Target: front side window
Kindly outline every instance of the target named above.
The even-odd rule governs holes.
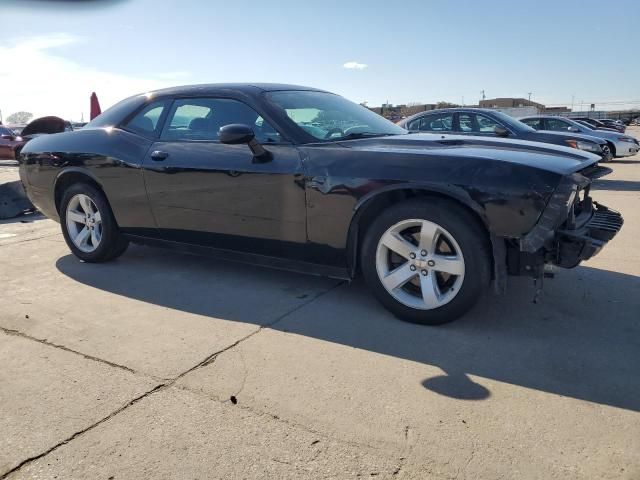
[[[277,107],[283,111],[291,121],[306,133],[319,140],[340,140],[361,137],[406,134],[406,130],[394,124],[366,108],[331,93],[311,91],[275,91],[267,94],[267,98]]]
[[[502,125],[488,117],[481,115],[476,115],[477,119],[478,131],[481,133],[495,133],[495,127],[501,127]]]
[[[246,124],[253,129],[257,140],[261,143],[277,143],[282,141],[279,133],[253,109],[240,101],[230,99],[197,98],[193,99],[178,99],[173,103],[160,138],[167,141],[184,140],[218,141],[218,132],[221,127],[231,124]]]
[[[547,130],[558,131],[567,131],[570,126],[570,124],[560,119],[549,118],[547,119],[546,120],[546,128]]]
[[[473,132],[477,130],[474,127],[475,116],[472,116],[472,114],[460,114],[458,118],[460,131],[465,132]]]
[[[452,131],[453,119],[453,113],[440,113],[442,114],[430,115],[422,117],[419,128],[420,131],[439,132]]]
[[[159,119],[163,112],[167,102],[164,100],[151,103],[145,107],[126,123],[125,126],[127,129],[144,136],[151,136],[155,134],[159,126]]]
[[[525,119],[521,120],[521,122],[535,129],[536,130],[541,130],[542,128],[542,119],[538,118],[534,118],[530,119]]]
[[[461,113],[459,116],[460,131],[468,133],[474,133],[495,134],[495,128],[502,125],[494,120],[486,116],[473,113]]]

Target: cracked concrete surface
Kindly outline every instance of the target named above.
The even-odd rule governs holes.
[[[640,478],[640,384],[638,380],[640,255],[637,245],[640,217],[640,156],[612,163],[615,173],[594,186],[594,197],[625,214],[625,228],[602,254],[574,271],[563,271],[548,284],[541,304],[533,305],[530,281],[513,280],[505,297],[488,296],[462,321],[435,329],[401,323],[382,310],[361,285],[261,269],[133,246],[119,261],[104,265],[83,265],[70,256],[56,224],[37,215],[0,223],[0,478],[316,478],[633,479]]]

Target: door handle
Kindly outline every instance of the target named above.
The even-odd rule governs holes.
[[[169,155],[167,152],[156,150],[151,153],[151,159],[155,161],[162,161],[166,159]]]

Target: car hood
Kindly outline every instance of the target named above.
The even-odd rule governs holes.
[[[602,138],[613,141],[617,141],[621,137],[626,137],[633,138],[628,135],[615,131],[596,129],[598,130],[592,130],[585,134],[590,136],[594,136],[600,138]]]
[[[61,118],[54,116],[48,116],[35,119],[25,126],[22,132],[22,137],[31,137],[43,134],[51,134],[60,133],[65,131],[65,121]]]
[[[537,142],[509,139],[468,136],[464,135],[429,134],[411,134],[359,139],[338,142],[343,147],[376,152],[422,154],[426,157],[436,156],[467,157],[483,158],[488,160],[513,163],[519,164],[563,174],[573,173],[596,163],[600,160],[599,156],[572,148]]]
[[[582,140],[594,142],[600,144],[607,144],[602,138],[584,133],[580,133],[551,131],[534,131],[539,134],[543,134],[550,138],[559,138],[569,140]]]

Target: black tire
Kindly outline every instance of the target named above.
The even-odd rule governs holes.
[[[611,144],[609,144],[609,146],[611,154],[611,158],[612,160],[617,157],[616,152],[615,145]]]
[[[106,262],[114,259],[125,253],[129,242],[121,234],[105,195],[99,189],[88,183],[75,183],[66,189],[62,197],[60,208],[60,216],[62,232],[65,240],[68,246],[74,255],[85,262],[94,263]],[[78,194],[82,194],[88,196],[97,208],[100,213],[102,221],[102,235],[97,248],[90,252],[86,252],[79,249],[71,239],[67,226],[67,207],[72,198]]]
[[[613,152],[611,149],[613,147],[607,143],[606,147],[603,147],[603,149],[606,148],[607,149],[603,152],[604,154],[602,160],[603,163],[607,163],[611,162],[614,157]]]
[[[430,197],[413,199],[393,205],[381,212],[367,230],[360,252],[361,269],[368,287],[380,303],[397,317],[409,322],[427,325],[438,325],[453,321],[468,312],[483,294],[491,279],[492,254],[487,233],[474,216],[463,207],[454,202],[443,199]],[[447,303],[439,307],[428,310],[424,310],[405,305],[391,295],[383,285],[378,275],[376,263],[378,244],[384,233],[393,226],[407,219],[427,220],[441,226],[454,238],[462,252],[464,260],[464,277],[456,295]]]

